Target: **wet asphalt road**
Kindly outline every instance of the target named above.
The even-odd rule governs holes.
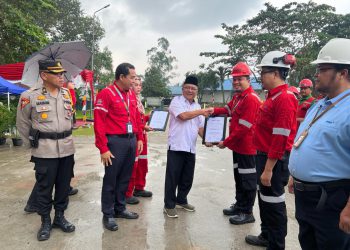
[[[73,186],[79,188],[79,194],[70,197],[70,201],[66,216],[76,227],[76,232],[68,234],[53,228],[50,240],[43,242],[38,242],[35,237],[40,225],[40,217],[35,214],[26,214],[23,210],[34,183],[34,177],[33,164],[29,162],[30,156],[29,150],[24,147],[16,148],[12,147],[8,144],[0,147],[0,245],[0,249],[124,249],[132,250],[151,249],[183,250],[190,249],[195,250],[224,249],[264,249],[247,245],[244,241],[245,234],[259,234],[260,222],[257,202],[254,208],[256,222],[247,225],[235,226],[230,224],[227,217],[222,214],[222,209],[229,206],[233,201],[234,188],[231,151],[214,148],[204,148],[198,141],[196,169],[193,186],[188,198],[190,203],[196,206],[196,211],[192,213],[179,210],[179,219],[168,218],[162,213],[163,203],[164,181],[166,158],[166,134],[161,132],[150,133],[149,142],[149,170],[146,188],[154,193],[153,198],[141,198],[140,204],[127,207],[132,211],[139,213],[141,218],[134,220],[118,219],[119,231],[111,232],[103,228],[100,207],[100,198],[103,172],[103,168],[100,163],[98,150],[94,146],[94,137],[77,137],[75,141],[77,150],[76,155],[75,177],[72,182]],[[300,249],[297,238],[298,228],[294,215],[294,197],[287,193],[288,227],[288,235],[286,241],[286,249]]]

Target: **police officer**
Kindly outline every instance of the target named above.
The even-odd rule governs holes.
[[[313,104],[315,102],[315,98],[312,95],[312,87],[313,85],[311,80],[309,79],[302,79],[299,84],[300,92],[300,96],[297,113],[297,123],[299,128],[300,123],[303,121],[307,111]]]
[[[232,68],[233,86],[236,93],[231,101],[223,108],[215,108],[213,114],[226,114],[232,117],[230,124],[230,134],[226,139],[218,144],[219,149],[227,147],[233,151],[233,164],[239,163],[234,169],[234,175],[236,190],[236,203],[229,208],[223,210],[224,215],[233,215],[229,220],[231,224],[241,224],[250,223],[255,221],[252,211],[256,195],[256,185],[257,181],[255,163],[256,150],[253,144],[253,132],[256,115],[261,103],[259,98],[250,85],[250,76],[251,72],[247,64],[240,62]]]
[[[261,221],[261,234],[258,236],[248,235],[245,239],[248,244],[268,247],[267,249],[285,249],[285,237],[287,233],[287,219],[284,188],[287,184],[289,175],[288,168],[288,161],[290,150],[291,150],[296,131],[296,120],[297,100],[294,94],[288,91],[288,85],[284,82],[287,76],[290,68],[295,62],[294,56],[278,51],[271,51],[264,56],[258,66],[261,70],[261,78],[263,87],[268,91],[267,99],[260,108],[257,117],[255,133],[253,139],[257,150],[256,163],[256,167],[258,178],[258,197]]]
[[[290,157],[289,170],[294,179],[290,179],[289,187],[292,192],[294,187],[296,212],[295,214],[299,224],[299,241],[302,249],[334,249],[341,250],[350,249],[350,170],[349,166],[350,158],[350,57],[350,39],[335,38],[329,41],[320,51],[317,59],[311,63],[317,65],[315,84],[317,91],[326,94],[326,98],[320,100],[310,108],[303,123],[300,125]]]
[[[18,106],[17,117],[17,127],[23,139],[29,139],[32,149],[32,154],[31,161],[35,163],[36,178],[37,186],[37,207],[38,213],[41,217],[42,224],[37,234],[37,239],[41,241],[49,239],[50,235],[51,227],[57,227],[61,229],[65,232],[74,232],[75,226],[66,220],[64,216],[64,211],[67,207],[70,182],[73,171],[75,149],[72,136],[72,105],[68,90],[62,87],[64,82],[63,75],[65,71],[59,61],[51,60],[41,60],[39,63],[39,74],[43,81],[43,86],[39,88],[31,89],[22,93]],[[52,226],[50,215],[53,204],[56,211]],[[55,186],[55,191],[54,200],[52,200],[52,191]]]
[[[136,75],[134,66],[128,63],[122,63],[116,68],[114,84],[104,89],[97,95],[94,112],[94,116],[95,122],[94,126],[95,134],[95,143],[101,154],[101,160],[105,168],[105,174],[103,180],[101,200],[103,219],[103,223],[106,229],[116,231],[118,228],[114,218],[138,219],[138,214],[127,210],[125,206],[126,205],[125,196],[135,160],[136,150],[141,153],[143,148],[140,114],[137,109],[137,102],[135,94],[130,90],[131,86],[135,79]]]

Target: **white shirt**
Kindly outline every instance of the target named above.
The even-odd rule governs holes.
[[[200,115],[192,119],[184,121],[178,118],[178,115],[185,112],[197,110],[201,109],[200,105],[195,102],[190,103],[184,96],[177,96],[173,98],[169,107],[170,118],[168,140],[168,147],[173,151],[182,151],[189,152],[195,154],[196,152],[196,142],[198,134],[199,128],[204,128],[204,117]]]

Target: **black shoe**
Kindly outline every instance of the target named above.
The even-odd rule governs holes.
[[[263,237],[262,237],[261,233],[259,236],[247,235],[245,238],[246,243],[250,244],[251,245],[264,247],[268,247],[268,240]]]
[[[229,218],[230,223],[235,225],[239,225],[248,223],[252,223],[255,222],[255,218],[254,218],[253,214],[249,214],[241,213],[237,215],[235,215]]]
[[[76,188],[70,187],[69,193],[69,197],[70,196],[74,195],[78,193],[78,189]]]
[[[55,228],[59,228],[64,232],[70,233],[71,232],[75,231],[75,226],[69,222],[65,219],[64,214],[62,211],[56,211],[52,227]]]
[[[33,205],[26,204],[25,208],[24,209],[25,212],[28,213],[34,213],[38,211],[36,207],[32,206]]]
[[[49,239],[50,238],[51,224],[51,220],[50,215],[44,215],[46,216],[41,216],[41,219],[42,223],[40,228],[37,234],[37,237],[38,241],[44,241]]]
[[[239,210],[237,208],[235,204],[232,204],[229,208],[223,209],[223,214],[226,215],[230,216],[237,215],[239,214]]]
[[[153,193],[151,191],[143,190],[139,190],[135,189],[133,195],[136,197],[152,197]]]
[[[116,212],[114,217],[117,218],[133,219],[136,219],[140,216],[137,213],[126,210],[122,211],[124,212]]]
[[[111,231],[115,231],[118,230],[118,225],[116,223],[114,218],[110,218],[105,216],[103,216],[103,224],[105,228]]]
[[[126,203],[131,205],[135,205],[139,203],[140,202],[136,197],[132,196],[127,198],[126,199]]]

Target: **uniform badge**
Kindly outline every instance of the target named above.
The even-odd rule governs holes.
[[[43,95],[41,95],[37,97],[37,100],[45,100],[47,98]]]
[[[46,113],[42,113],[41,116],[42,119],[47,119],[48,118],[48,114]]]
[[[64,94],[64,98],[66,99],[70,99],[68,94]]]
[[[21,109],[23,109],[26,105],[30,103],[30,100],[26,98],[22,97],[20,101],[21,103]]]
[[[103,103],[102,99],[98,99],[96,103],[97,104],[102,104]]]
[[[48,107],[44,106],[40,107],[40,110],[43,111],[47,111],[48,109]]]

